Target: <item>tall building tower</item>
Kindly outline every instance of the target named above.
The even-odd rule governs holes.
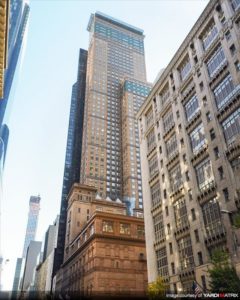
[[[21,275],[23,270],[24,264],[26,258],[27,252],[30,242],[35,240],[36,233],[37,229],[38,219],[40,207],[40,200],[41,200],[40,196],[31,196],[29,202],[29,208],[28,219],[25,237],[23,250],[22,255],[22,257],[17,259],[14,278],[13,286],[12,290],[13,292],[12,296],[14,297],[16,296],[16,292],[19,290],[21,281]]]
[[[91,15],[88,27],[90,34],[90,41],[88,53],[88,63],[86,83],[86,96],[84,116],[81,174],[80,179],[81,183],[88,184],[96,187],[101,196],[108,196],[112,199],[123,198],[122,139],[122,121],[121,117],[122,105],[121,97],[122,95],[122,86],[121,84],[125,76],[144,82],[146,81],[146,76],[144,50],[144,36],[142,30],[99,12]]]
[[[82,141],[83,116],[84,112],[85,94],[86,79],[87,57],[88,53],[85,49],[80,49],[79,56],[78,67],[77,82],[73,85],[72,90],[71,104],[70,111],[69,122],[66,151],[65,158],[65,163],[63,180],[62,193],[59,222],[57,246],[54,259],[53,275],[58,270],[63,261],[65,239],[66,229],[67,207],[67,196],[72,186],[75,182],[79,182],[80,178],[81,155]]]
[[[148,279],[151,283],[160,275],[170,284],[171,291],[192,291],[192,284],[194,279],[204,290],[209,289],[209,277],[208,270],[211,266],[211,256],[215,249],[226,249],[240,277],[240,229],[235,226],[235,221],[240,212],[240,50],[240,19],[239,15],[240,1],[212,0],[207,6],[169,64],[159,78],[138,114],[139,120],[144,209],[148,268]]]

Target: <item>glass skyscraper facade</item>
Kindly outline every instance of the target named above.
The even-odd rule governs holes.
[[[55,254],[54,263],[54,268],[53,275],[58,270],[60,266],[63,261],[66,227],[67,209],[67,196],[70,190],[73,183],[81,181],[80,180],[81,152],[82,144],[83,116],[84,112],[85,94],[86,78],[87,60],[88,52],[81,48],[79,54],[78,69],[77,82],[73,85],[72,90],[71,104],[70,111],[69,122],[65,160],[64,175],[63,179],[62,194],[60,212],[57,247]]]

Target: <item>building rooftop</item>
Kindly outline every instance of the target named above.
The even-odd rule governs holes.
[[[143,32],[145,32],[141,29],[131,25],[127,23],[114,18],[105,14],[101,12],[97,11],[95,14],[91,14],[87,29],[89,32],[91,27],[94,20],[94,16],[95,16],[110,23],[118,26],[133,32],[134,33],[141,35],[143,35]]]

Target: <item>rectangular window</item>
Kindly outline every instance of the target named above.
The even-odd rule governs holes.
[[[172,193],[173,192],[179,189],[182,184],[182,177],[180,165],[179,163],[178,165],[176,165],[173,169],[169,171],[169,177],[171,189]]]
[[[120,223],[120,234],[123,234],[130,235],[130,224],[122,223]]]
[[[164,229],[163,216],[162,212],[160,212],[154,216],[153,219],[155,235],[155,238],[156,242],[163,239],[164,237],[165,239],[165,233]]]
[[[189,134],[190,140],[190,141],[192,149],[194,155],[198,153],[204,146],[206,143],[205,133],[204,130],[203,123],[201,123]]]
[[[161,203],[161,199],[160,186],[159,182],[155,183],[151,188],[150,186],[151,192],[152,206],[154,206]]]
[[[210,160],[211,159],[207,158],[204,160],[199,164],[195,167],[198,184],[199,189],[201,192],[208,188],[214,181],[214,177],[212,169],[212,165]]]
[[[156,145],[155,136],[154,129],[152,129],[147,136],[147,141],[148,151],[150,152]]]
[[[186,204],[185,203],[185,198],[184,200],[183,198],[176,201],[173,207],[174,208],[174,212],[176,228],[178,229],[182,229],[189,225],[188,217],[187,212]]]
[[[221,221],[221,216],[220,209],[218,201],[217,201],[216,198],[212,199],[208,202],[202,207],[203,215],[204,222],[207,236],[207,238],[210,238],[215,236],[224,232],[224,228]]]
[[[170,128],[174,126],[174,122],[172,110],[169,110],[163,117],[163,125],[164,133],[165,133],[170,130]]]
[[[216,104],[218,109],[222,108],[225,105],[231,100],[233,93],[232,93],[234,90],[234,86],[232,80],[232,78],[230,74],[228,74],[218,85],[213,91],[215,98]]]
[[[186,236],[182,238],[178,241],[179,257],[181,270],[183,270],[194,267],[194,260],[192,248],[191,240],[190,236]]]
[[[181,78],[183,82],[186,79],[189,74],[191,70],[191,64],[188,58],[182,65],[179,69]]]
[[[161,276],[168,276],[168,265],[167,254],[166,247],[164,247],[156,251],[157,262],[158,274]]]
[[[240,134],[240,108],[239,108],[231,114],[222,124],[223,129],[226,142],[229,145],[235,141],[235,136]]]
[[[170,158],[176,153],[177,147],[177,143],[176,134],[175,134],[173,135],[172,135],[168,141],[166,143],[166,150],[168,158]]]
[[[153,123],[153,112],[152,107],[146,114],[146,127],[149,128]]]
[[[170,93],[168,85],[167,85],[159,95],[160,95],[162,106],[164,106],[164,104],[168,102],[168,100],[170,97]]]
[[[137,225],[137,237],[140,238],[144,238],[145,235],[144,226],[140,225]]]
[[[149,169],[150,177],[154,176],[158,171],[158,164],[157,157],[156,155],[154,156],[148,161],[149,163]]]
[[[231,4],[234,11],[236,11],[239,7],[240,9],[240,0],[231,0]]]
[[[105,232],[113,232],[113,221],[103,221],[102,226],[102,231]]]
[[[218,71],[221,67],[226,61],[226,59],[224,53],[224,52],[221,46],[212,54],[212,55],[209,59],[206,64],[207,66],[208,72],[211,79]]]
[[[198,230],[196,230],[198,229],[194,230],[195,240],[197,243],[200,241]]]
[[[204,35],[202,39],[203,45],[204,50],[207,50],[216,38],[218,34],[218,31],[216,26],[214,22],[212,22],[212,23],[209,27],[207,31]]]
[[[194,97],[191,97],[185,105],[184,107],[186,116],[186,118],[188,122],[192,120],[193,118],[199,111],[200,110],[198,100],[196,95],[192,96]]]

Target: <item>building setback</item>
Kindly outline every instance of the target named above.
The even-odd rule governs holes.
[[[69,194],[68,199],[67,229],[65,243],[64,261],[61,268],[56,275],[55,293],[65,297],[72,296],[96,296],[123,295],[128,298],[131,296],[145,296],[147,284],[147,275],[144,230],[144,222],[142,218],[127,216],[126,211],[126,206],[119,200],[113,201],[108,198],[104,199],[98,196],[96,187],[79,184],[74,184]]]
[[[235,229],[231,223],[235,213],[240,211],[240,103],[240,29],[239,1],[215,0],[209,3],[165,70],[164,70],[138,114],[139,122],[144,211],[146,236],[148,268],[148,279],[151,283],[160,274],[170,285],[172,291],[191,290],[194,278],[205,291],[209,287],[209,276],[207,271],[210,266],[210,256],[215,248],[226,248],[240,276],[240,229]]]

